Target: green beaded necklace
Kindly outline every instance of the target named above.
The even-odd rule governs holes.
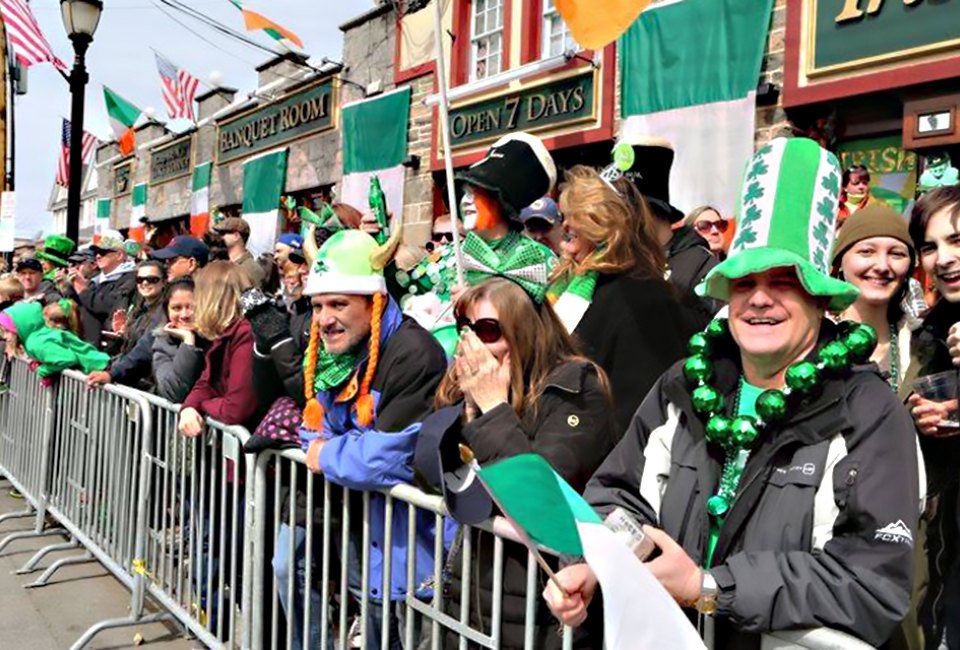
[[[786,372],[784,389],[767,389],[757,397],[755,408],[758,417],[736,415],[732,418],[725,414],[725,399],[722,393],[708,383],[714,372],[713,361],[708,356],[730,337],[727,319],[714,319],[703,332],[694,334],[689,340],[688,349],[691,355],[684,363],[683,374],[691,388],[692,409],[705,421],[705,437],[708,443],[721,446],[725,452],[725,460],[718,491],[708,499],[707,510],[710,516],[720,518],[728,511],[734,500],[744,468],[747,454],[739,453],[748,449],[771,426],[786,420],[791,403],[797,404],[819,387],[826,374],[839,375],[855,363],[865,363],[870,357],[877,343],[876,332],[869,325],[847,321],[837,324],[841,335],[820,349],[817,363],[802,360],[790,366]]]

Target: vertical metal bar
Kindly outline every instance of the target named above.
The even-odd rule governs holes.
[[[536,595],[539,573],[539,567],[533,554],[528,551],[527,556],[525,606],[524,639],[524,646],[525,650],[533,650],[534,646],[534,634],[536,627]]]
[[[406,574],[407,588],[406,601],[404,643],[404,648],[414,648],[414,642],[416,609],[409,604],[411,600],[417,598],[416,573],[417,548],[416,543],[416,531],[417,509],[412,505],[407,505],[407,561]],[[434,589],[439,588],[435,584]]]
[[[273,648],[277,647],[278,640],[280,603],[278,595],[279,585],[275,572],[272,572],[272,588],[271,592],[272,604],[271,629],[271,641]],[[274,480],[274,495],[281,495],[282,475],[287,463],[282,457],[276,457]],[[280,526],[281,506],[279,502],[273,511],[273,521],[272,536],[275,546],[275,554],[280,550],[278,544]],[[289,497],[294,498],[295,494],[291,492]]]
[[[381,550],[383,554],[382,605],[381,628],[381,650],[389,650],[391,619],[393,615],[392,606],[392,550],[393,537],[392,533],[393,515],[393,498],[387,494],[385,498],[384,529],[384,539]],[[414,588],[411,583],[408,588]]]
[[[503,589],[503,539],[494,535],[494,558],[493,597],[491,619],[491,636],[493,640],[493,648],[500,648]]]
[[[301,636],[304,648],[313,647],[310,636],[312,612],[311,608],[312,600],[311,593],[313,581],[313,551],[314,507],[314,487],[315,473],[305,469],[306,479],[306,502],[304,560],[306,566],[305,575],[305,584],[303,589],[304,611],[303,629]]]
[[[442,588],[437,587],[442,584],[443,577],[442,573],[443,551],[444,551],[443,538],[443,516],[438,513],[435,516],[435,530],[440,532],[435,534],[434,545],[434,582],[433,607],[436,612],[442,611],[443,599]],[[440,646],[440,642],[441,630],[439,622],[436,617],[432,617],[431,622],[432,646],[433,650],[439,650]]]
[[[339,615],[339,645],[341,649],[347,648],[347,612],[349,600],[348,581],[348,576],[350,556],[350,544],[349,533],[351,524],[350,511],[350,502],[351,494],[349,489],[343,488],[341,544],[342,551],[341,556],[341,570],[340,601],[341,605]]]
[[[367,630],[369,618],[370,546],[370,493],[365,490],[362,494],[362,533],[361,556],[361,584],[360,588],[361,598],[361,647],[367,648]]]
[[[458,532],[462,531],[461,562],[461,582],[460,605],[460,622],[465,626],[469,626],[469,614],[471,587],[472,567],[472,549],[473,529],[464,525]],[[459,641],[460,650],[467,650],[467,638],[461,635]]]
[[[227,507],[228,499],[227,485],[228,463],[224,451],[224,439],[218,435],[217,454],[217,466],[219,470],[218,482],[219,488],[219,509],[218,514],[219,524],[217,537],[219,544],[219,554],[215,563],[217,567],[216,617],[217,621],[216,629],[218,638],[223,639],[224,615],[223,598],[225,583],[225,562],[227,547],[227,537],[224,533],[227,529]]]
[[[332,499],[330,482],[323,478],[323,509],[322,516],[323,520],[322,543],[321,608],[321,626],[320,631],[321,635],[319,648],[326,650],[329,636],[328,628],[330,624],[329,615],[329,605],[330,591],[329,587],[330,575],[330,566],[332,549],[331,538],[331,518]]]
[[[286,633],[286,647],[289,649],[293,647],[293,632],[297,624],[294,605],[296,574],[295,546],[296,526],[296,504],[297,476],[299,469],[299,464],[289,461],[290,472],[291,498],[288,504],[288,526],[289,530],[287,552],[287,573],[288,577],[287,588],[287,596],[288,610]]]

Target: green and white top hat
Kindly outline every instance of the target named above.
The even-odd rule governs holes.
[[[854,303],[859,290],[849,283],[830,277],[830,254],[835,236],[841,177],[840,167],[836,157],[812,140],[804,138],[777,138],[757,151],[748,164],[737,214],[737,232],[726,260],[711,271],[697,288],[698,295],[729,300],[731,280],[781,267],[792,267],[807,292],[813,296],[830,298],[829,310],[839,311]]]
[[[342,230],[328,238],[318,252],[307,279],[304,294],[309,296],[334,293],[343,294],[370,295],[387,292],[382,268],[378,268],[376,258],[380,247],[372,236],[360,230]]]

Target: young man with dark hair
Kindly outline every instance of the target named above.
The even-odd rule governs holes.
[[[215,227],[216,231],[221,235],[230,260],[239,266],[245,271],[256,288],[262,288],[265,279],[266,273],[257,260],[247,249],[247,243],[250,237],[250,226],[245,220],[239,217],[228,217]]]

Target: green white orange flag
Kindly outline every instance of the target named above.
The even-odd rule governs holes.
[[[96,220],[94,226],[94,243],[98,243],[100,234],[105,230],[110,229],[111,203],[111,198],[99,198],[97,201],[97,209]]]
[[[133,153],[135,142],[134,125],[142,113],[141,110],[108,88],[104,85],[104,96],[109,120],[121,150],[121,154],[125,156]]]
[[[345,105],[342,109],[343,171],[342,188],[340,194],[342,201],[368,214],[370,182],[372,176],[378,176],[386,199],[387,209],[398,215],[404,203],[405,168],[402,163],[407,157],[407,133],[411,91],[410,86],[372,98]]]
[[[131,211],[128,237],[138,242],[144,242],[145,221],[146,217],[147,191],[148,187],[147,183],[140,183],[133,186],[131,198]]]
[[[230,0],[243,14],[245,27],[247,31],[253,31],[262,30],[269,36],[288,49],[293,49],[288,45],[292,43],[302,50],[304,46],[302,40],[294,33],[267,18],[261,14],[245,8],[238,0]]]
[[[756,112],[756,90],[767,37],[773,0],[685,0],[654,5],[644,12],[619,41],[618,53],[622,83],[622,134],[664,138],[672,143],[676,154],[671,174],[670,193],[672,203],[686,213],[701,205],[716,206],[727,218],[733,214],[747,162],[753,153]]]
[[[208,231],[210,217],[209,202],[210,196],[209,191],[212,174],[212,162],[206,162],[195,166],[192,178],[192,189],[190,223],[190,231],[193,236],[200,238]]]
[[[564,554],[584,557],[598,579],[604,598],[604,642],[607,650],[634,650],[638,648],[669,648],[673,650],[706,650],[703,642],[678,605],[628,547],[605,525],[597,514],[571,486],[557,474],[544,458],[535,454],[522,454],[486,467],[472,466],[481,482],[514,527],[538,544]]]
[[[651,2],[651,0],[554,0],[555,6],[578,44],[587,49],[600,49],[611,43],[623,34]]]
[[[288,148],[272,150],[250,158],[243,163],[243,192],[242,215],[250,227],[250,236],[246,246],[255,257],[273,250],[278,227],[280,200],[285,185],[287,166]]]

